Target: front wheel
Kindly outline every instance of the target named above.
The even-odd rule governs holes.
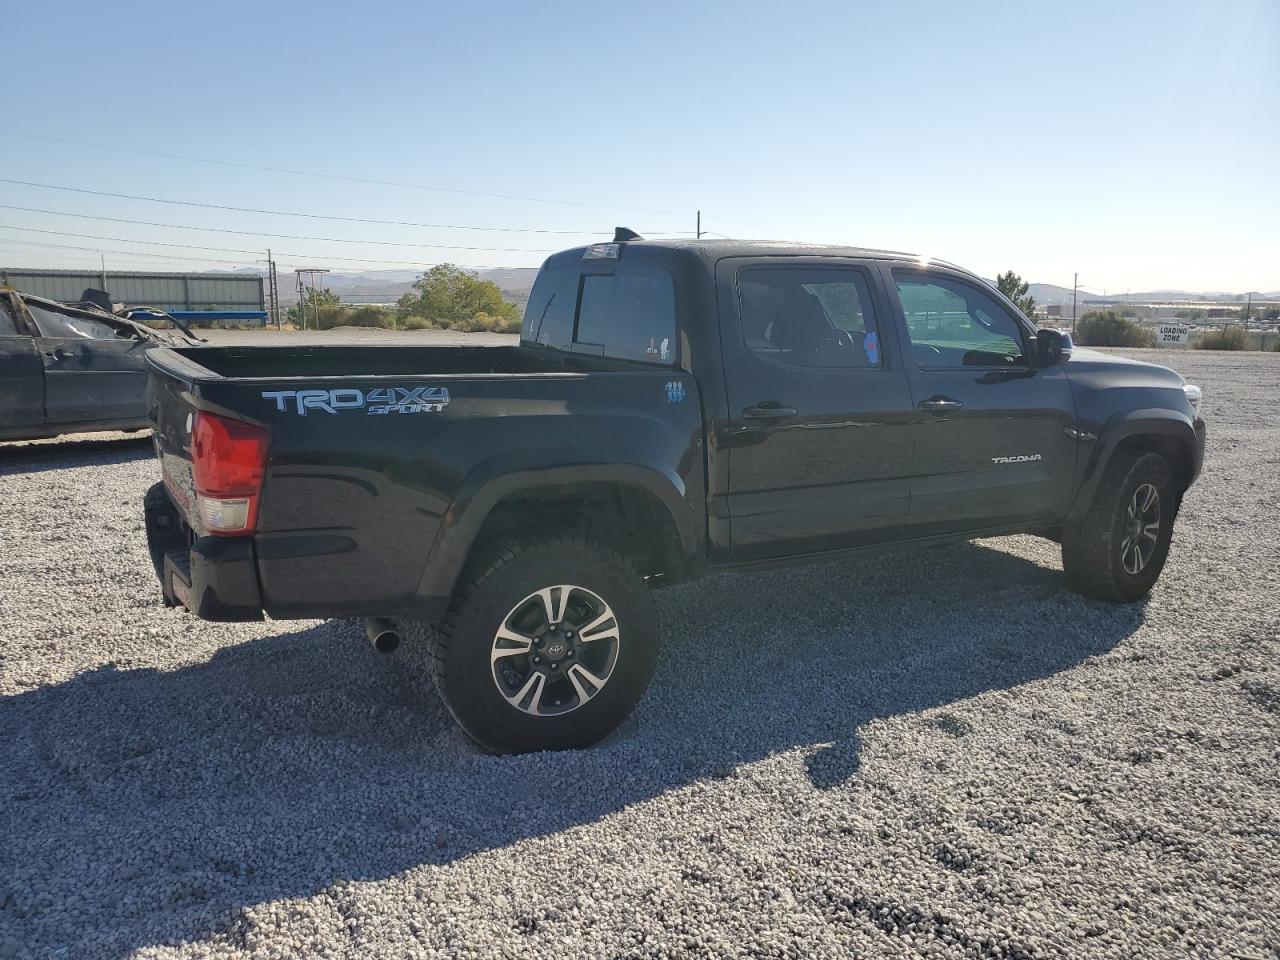
[[[656,665],[658,634],[655,610],[643,577],[629,561],[612,549],[592,542],[563,539],[533,546],[514,544],[499,550],[495,559],[460,589],[434,642],[431,660],[436,689],[466,734],[491,751],[508,752],[584,747],[601,739],[626,718],[644,693]]]
[[[1107,470],[1089,510],[1082,521],[1064,526],[1062,548],[1064,570],[1072,586],[1083,595],[1114,602],[1131,602],[1142,598],[1150,591],[1161,572],[1168,555],[1178,503],[1169,465],[1158,453],[1136,451],[1119,454]]]

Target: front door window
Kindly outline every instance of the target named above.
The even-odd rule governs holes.
[[[976,286],[945,277],[927,278],[896,270],[894,276],[916,366],[923,371],[972,367],[1026,367],[1021,326],[993,297]]]

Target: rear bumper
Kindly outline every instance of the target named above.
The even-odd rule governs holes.
[[[348,551],[334,549],[335,538],[308,534],[282,540],[279,536],[249,537],[196,536],[175,507],[163,484],[156,484],[145,494],[144,511],[149,551],[167,605],[184,608],[205,620],[224,622],[261,621],[267,611],[274,619],[302,619],[363,616],[394,616],[437,622],[443,619],[450,600],[448,596],[387,596],[371,593],[366,598],[341,595],[348,586],[341,570],[333,571],[334,560]]]
[[[206,537],[195,538],[169,499],[161,484],[150,489],[143,503],[149,549],[167,606],[184,606],[201,619],[223,622],[259,621],[263,619],[262,601],[252,538]]]

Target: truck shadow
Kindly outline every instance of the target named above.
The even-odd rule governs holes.
[[[585,824],[699,780],[735,776],[742,766],[786,751],[800,789],[837,790],[860,774],[858,729],[870,721],[924,711],[1053,675],[1107,651],[1141,626],[1143,607],[1106,607],[1067,594],[1060,573],[984,544],[967,545],[746,576],[720,576],[658,593],[666,646],[649,696],[619,732],[591,751],[511,757],[488,756],[465,742],[435,695],[389,658],[377,658],[354,622],[333,622],[223,648],[211,659],[172,671],[100,669],[0,700],[0,925],[36,952],[67,947],[71,956],[125,955],[143,946],[185,937],[244,946],[251,932],[236,907],[330,891],[337,882],[379,879]],[[917,721],[960,750],[964,735],[983,726],[980,705]],[[55,943],[44,930],[54,915],[75,917],[78,940]]]

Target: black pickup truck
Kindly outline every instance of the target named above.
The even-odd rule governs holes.
[[[518,347],[194,347],[151,351],[149,402],[163,478],[145,498],[150,549],[167,601],[211,620],[365,616],[375,647],[392,650],[403,633],[464,730],[489,749],[513,751],[590,745],[615,727],[641,698],[656,663],[659,633],[649,589],[715,571],[821,560],[849,551],[1005,534],[1039,534],[1061,542],[1067,582],[1087,596],[1125,603],[1145,596],[1163,568],[1182,496],[1200,472],[1205,439],[1198,389],[1167,368],[1076,349],[1064,333],[1035,329],[1011,303],[976,276],[948,264],[873,250],[735,241],[647,241],[636,238],[564,251],[547,259],[533,287]]]

